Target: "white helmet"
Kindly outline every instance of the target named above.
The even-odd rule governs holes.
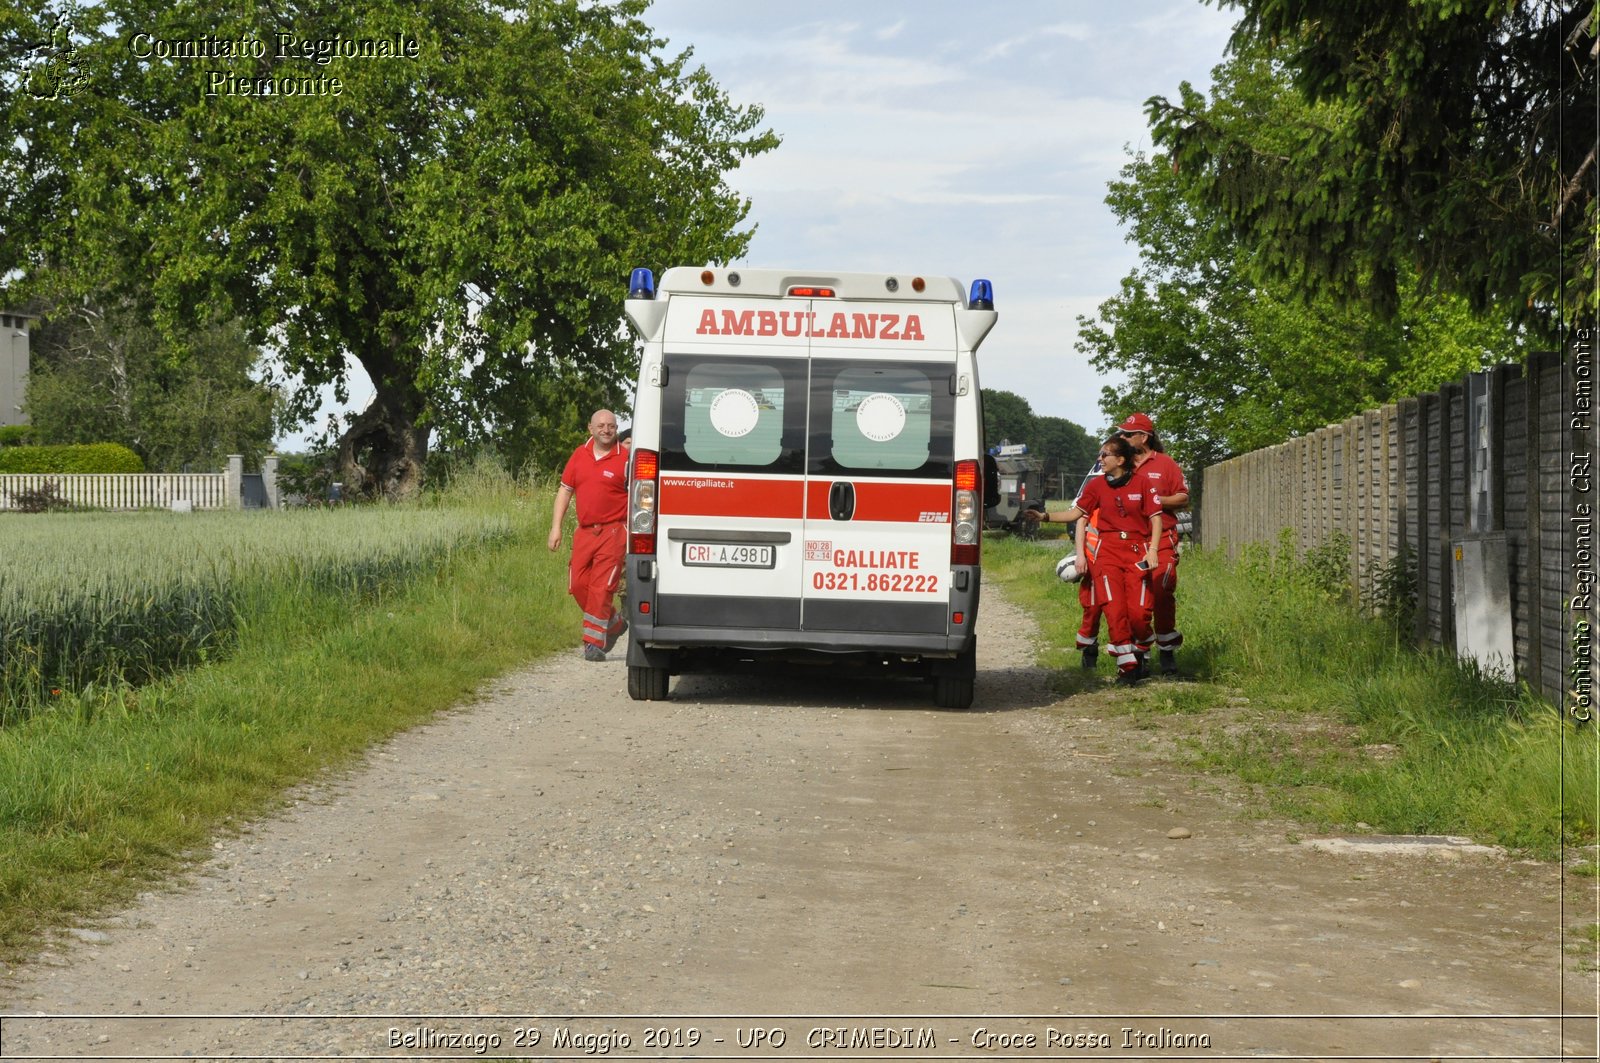
[[[1077,582],[1081,575],[1077,570],[1075,554],[1069,554],[1059,560],[1056,566],[1056,573],[1063,582]]]

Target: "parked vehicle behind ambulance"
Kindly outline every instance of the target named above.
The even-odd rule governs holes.
[[[673,674],[793,659],[897,670],[932,679],[936,705],[962,709],[973,703],[983,507],[981,398],[974,353],[996,321],[989,281],[977,280],[967,292],[955,278],[909,275],[679,267],[666,270],[657,286],[649,270],[634,270],[626,312],[644,341],[633,419],[627,582],[629,693],[636,699],[663,699]]]

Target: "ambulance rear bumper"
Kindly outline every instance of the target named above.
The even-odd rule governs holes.
[[[800,652],[846,654],[881,654],[887,656],[942,658],[959,656],[972,645],[976,636],[970,629],[958,635],[898,634],[878,632],[855,632],[734,629],[684,626],[656,627],[645,632],[633,627],[632,644],[646,650],[724,649],[754,652]]]
[[[975,568],[959,581],[965,587],[945,600],[918,603],[904,602],[820,600],[804,603],[789,598],[741,598],[694,595],[653,595],[649,613],[639,610],[640,597],[629,603],[630,646],[656,657],[681,651],[727,650],[751,653],[861,655],[938,660],[969,656],[975,644],[979,597],[979,577]],[[641,596],[655,588],[643,583],[636,591]]]

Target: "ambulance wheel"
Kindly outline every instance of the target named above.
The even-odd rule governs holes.
[[[932,677],[934,682],[934,701],[937,708],[966,709],[972,705],[974,698],[974,684],[976,669],[976,654],[974,645],[951,662],[949,667],[935,670]]]
[[[934,702],[937,707],[952,709],[967,709],[972,705],[974,698],[974,677],[940,676],[935,678]]]
[[[670,670],[663,667],[637,666],[629,665],[628,670],[628,693],[633,700],[662,700],[666,698],[670,681]]]

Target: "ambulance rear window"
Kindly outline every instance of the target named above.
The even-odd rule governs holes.
[[[804,399],[803,364],[774,364],[724,357],[668,356],[669,378],[663,401],[663,467],[669,469],[759,469],[771,472],[801,472],[804,431]]]
[[[869,474],[893,476],[948,477],[953,459],[953,403],[949,395],[950,366],[904,363],[846,364],[817,360],[813,364],[811,470],[818,475]]]

